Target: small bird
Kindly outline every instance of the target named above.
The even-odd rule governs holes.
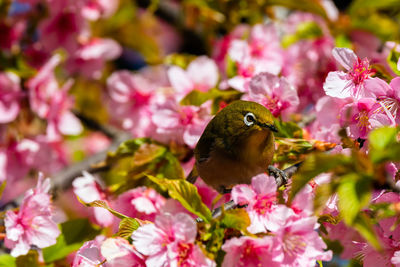
[[[193,184],[199,176],[208,184],[221,193],[227,193],[233,185],[240,184],[247,184],[251,183],[251,178],[256,175],[268,171],[278,171],[280,175],[282,171],[270,167],[274,153],[274,136],[273,132],[278,132],[273,121],[273,116],[269,110],[262,105],[248,101],[238,100],[233,102],[217,113],[215,117],[209,122],[201,136],[194,150],[195,160],[195,165],[192,171],[186,179]]]

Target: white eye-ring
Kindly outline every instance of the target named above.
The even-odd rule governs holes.
[[[250,126],[254,124],[256,120],[256,118],[254,114],[250,112],[248,112],[244,117],[244,123],[248,126]]]

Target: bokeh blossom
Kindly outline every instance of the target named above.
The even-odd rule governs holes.
[[[25,194],[21,205],[18,211],[7,211],[4,222],[6,230],[5,246],[11,249],[11,255],[15,257],[27,254],[33,244],[39,248],[44,248],[55,244],[60,231],[57,225],[52,219],[51,197],[48,192],[50,188],[50,179],[45,179],[40,174],[36,188],[28,190]]]

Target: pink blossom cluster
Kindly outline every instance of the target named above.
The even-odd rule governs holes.
[[[398,221],[400,194],[383,190],[372,192],[372,204],[387,203],[395,207],[396,215],[378,221],[373,228],[383,248],[378,252],[359,233],[342,222],[335,224],[320,222],[312,208],[317,186],[331,181],[329,174],[323,174],[305,187],[289,202],[290,184],[283,190],[278,189],[274,178],[265,174],[254,176],[250,185],[234,185],[230,196],[222,197],[199,178],[195,185],[202,203],[211,210],[229,197],[247,213],[250,225],[241,231],[224,229],[218,254],[210,251],[202,237],[213,234],[210,225],[197,224],[195,215],[186,210],[183,205],[149,183],[141,181],[121,192],[109,181],[116,177],[105,177],[85,171],[71,182],[71,194],[66,198],[77,199],[90,206],[93,201],[100,201],[110,208],[90,207],[75,212],[54,207],[62,204],[63,195],[54,204],[50,195],[51,181],[40,175],[35,188],[30,177],[39,172],[53,174],[82,159],[81,150],[86,156],[109,148],[110,140],[97,132],[89,133],[77,113],[77,97],[92,93],[90,88],[74,87],[82,81],[99,86],[106,115],[104,121],[135,138],[148,137],[167,147],[188,154],[181,157],[181,166],[187,174],[193,166],[192,150],[215,112],[234,99],[254,101],[266,107],[278,121],[297,121],[308,116],[313,118],[303,129],[305,138],[338,144],[333,153],[348,153],[341,146],[339,130],[344,129],[349,137],[363,144],[372,130],[384,126],[398,127],[400,120],[400,77],[388,65],[387,58],[390,52],[400,53],[399,45],[392,42],[383,43],[374,35],[359,31],[349,33],[350,47],[336,47],[337,39],[324,19],[316,15],[302,12],[290,12],[283,21],[276,20],[251,26],[243,24],[214,42],[212,56],[185,57],[185,61],[171,60],[158,66],[148,66],[136,72],[125,69],[106,68],[107,63],[116,59],[126,52],[118,42],[102,35],[97,37],[95,23],[102,23],[116,14],[120,2],[115,0],[18,0],[28,9],[21,14],[0,19],[0,56],[19,62],[14,69],[0,63],[0,184],[6,188],[1,194],[0,205],[8,207],[18,196],[23,195],[16,208],[4,211],[4,247],[14,257],[25,255],[31,250],[37,250],[41,265],[47,264],[44,249],[67,240],[61,233],[62,223],[71,218],[85,217],[98,235],[72,244],[80,249],[65,256],[73,266],[248,266],[314,266],[319,262],[333,260],[333,252],[324,240],[339,241],[342,247],[341,258],[361,260],[365,266],[400,266],[400,227]],[[115,237],[121,222],[111,211],[138,219],[140,226],[127,238]],[[163,23],[157,41],[164,44],[161,49],[172,53],[179,42]],[[333,194],[322,214],[334,217],[339,216],[338,197]],[[321,1],[332,23],[338,19],[338,12],[329,1]],[[385,166],[393,180],[399,172],[398,164],[390,163]],[[304,29],[309,29],[311,36],[302,36]],[[146,16],[144,11],[138,11],[138,16]],[[74,142],[78,136],[81,140],[77,146]],[[361,149],[368,152],[367,142]],[[400,58],[396,68],[400,72]],[[120,17],[112,23],[120,23]]]

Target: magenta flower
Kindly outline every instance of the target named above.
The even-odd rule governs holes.
[[[366,89],[372,93],[376,99],[377,105],[375,105],[376,109],[375,112],[384,114],[390,119],[392,127],[393,126],[400,123],[400,77],[396,77],[388,84],[383,80],[376,78],[374,79],[374,83],[369,83],[365,85]]]
[[[215,263],[204,255],[199,247],[194,243],[197,232],[197,227],[195,221],[189,215],[182,213],[172,215],[167,212],[162,215],[157,216],[154,224],[145,224],[135,231],[132,235],[133,243],[139,252],[147,256],[146,265],[155,267],[160,266],[215,266]]]
[[[122,51],[122,47],[115,41],[111,39],[107,38],[92,38],[79,46],[67,63],[67,69],[72,73],[78,73],[89,78],[100,79],[102,74],[103,69],[106,61],[115,59],[121,55]]]
[[[287,216],[285,222],[281,228],[274,232],[273,241],[273,250],[274,260],[279,261],[282,266],[315,266],[317,260],[328,261],[332,259],[332,251],[324,251],[327,247],[315,229],[319,227],[315,217],[300,217],[296,215],[294,216]]]
[[[365,139],[370,131],[372,129],[391,124],[390,120],[386,114],[376,112],[376,103],[375,99],[371,98],[363,98],[358,101],[350,104],[345,105],[340,111],[341,126],[349,127],[351,137],[356,138],[361,138]]]
[[[100,185],[96,182],[95,177],[88,172],[84,171],[82,176],[75,179],[72,184],[73,186],[75,195],[79,197],[83,202],[88,203],[92,202],[96,200],[102,200],[107,202],[107,198],[105,192],[101,189]],[[114,220],[114,216],[110,212],[103,208],[97,207],[93,207],[93,219],[95,223],[101,226],[106,227],[112,225]]]
[[[282,78],[267,72],[263,72],[254,76],[250,82],[249,96],[249,100],[257,102],[263,105],[268,108],[275,117],[282,115],[286,118],[295,111],[299,103],[299,99],[296,91],[283,76]]]
[[[32,244],[39,248],[44,248],[55,244],[60,231],[56,223],[52,220],[51,197],[48,193],[50,189],[50,179],[43,180],[43,176],[40,174],[36,188],[28,190],[25,194],[21,205],[18,212],[14,211],[7,211],[4,222],[6,230],[5,246],[11,249],[11,255],[15,257],[27,254]]]
[[[7,123],[12,121],[18,116],[20,109],[19,99],[20,99],[22,95],[20,85],[20,80],[18,76],[11,72],[0,72],[0,123]]]
[[[281,71],[283,60],[283,53],[280,46],[280,41],[274,25],[263,25],[259,24],[254,26],[251,30],[249,39],[246,41],[238,39],[231,42],[228,52],[229,57],[233,60],[237,68],[237,75],[228,80],[228,84],[233,88],[243,92],[248,91],[248,84],[251,77],[261,72],[269,72],[276,75]]]
[[[158,193],[152,188],[147,188],[144,186],[138,187],[125,192],[119,196],[115,204],[116,209],[120,212],[128,216],[141,219],[146,220],[154,221],[156,215],[160,213],[160,210],[165,203],[165,198]]]
[[[273,261],[273,241],[271,236],[266,236],[262,238],[255,238],[243,236],[239,238],[233,238],[227,241],[222,245],[222,249],[226,252],[222,265],[222,267],[248,267],[269,266],[267,267],[281,266],[279,262]]]
[[[370,78],[375,72],[370,68],[369,62],[366,58],[362,60],[356,56],[356,54],[351,50],[347,48],[333,48],[332,53],[337,62],[345,68],[348,72],[338,71],[330,72],[327,77],[324,85],[324,89],[327,95],[340,98],[352,97],[359,100],[362,97],[371,97],[372,95],[369,91],[365,90],[366,83],[373,79]]]
[[[265,174],[260,174],[252,178],[251,186],[247,185],[237,185],[233,187],[231,194],[235,203],[240,205],[249,204],[246,208],[252,224],[247,229],[252,233],[267,232],[267,230],[271,231],[275,231],[281,227],[287,214],[295,214],[292,210],[283,205],[279,205],[277,201],[277,189],[276,182],[274,178]]]
[[[216,86],[218,81],[218,68],[213,60],[205,56],[200,56],[191,62],[185,70],[177,66],[173,66],[169,68],[168,73],[168,77],[170,82],[172,86],[175,90],[177,94],[185,95],[193,90],[206,91]]]
[[[98,236],[93,240],[85,242],[75,255],[73,263],[70,265],[73,267],[105,267],[105,265],[101,264],[105,261],[105,257],[101,254],[100,249],[101,245],[105,238],[104,236]]]
[[[154,96],[154,92],[157,88],[156,84],[150,81],[142,75],[138,74],[133,74],[127,71],[116,71],[107,80],[107,88],[110,96],[109,105],[113,121],[122,125],[122,128],[131,130],[132,134],[136,137],[141,137],[148,136],[153,130],[151,123],[151,114],[150,106],[153,101]]]
[[[69,53],[73,54],[78,47],[78,39],[87,38],[89,35],[89,26],[85,18],[81,15],[82,5],[82,1],[74,1],[68,0],[64,1],[58,0],[53,0],[49,6],[50,12],[50,16],[40,22],[39,27],[40,41],[46,50],[50,52],[60,47],[65,48]]]

